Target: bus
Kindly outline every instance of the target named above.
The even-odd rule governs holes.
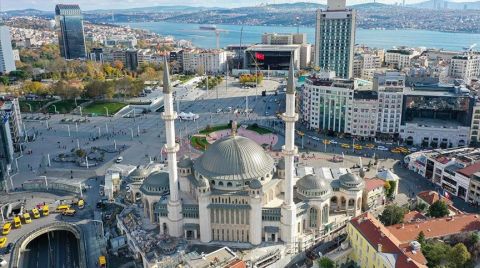
[[[9,233],[11,230],[12,225],[11,222],[7,222],[3,225],[3,229],[2,234],[5,235],[9,234]]]
[[[33,218],[36,219],[40,218],[40,214],[37,208],[34,208],[33,210],[32,208]]]
[[[49,207],[48,205],[44,205],[42,208],[42,212],[43,216],[48,216],[49,214]]]
[[[32,221],[29,213],[27,213],[29,212],[25,213],[24,212],[23,217],[25,224],[31,223]]]
[[[73,216],[77,213],[76,212],[74,209],[70,209],[70,208],[64,211],[63,212],[62,214],[66,216]]]
[[[106,257],[102,255],[102,257],[101,255],[98,259],[98,263],[100,268],[104,268],[108,267],[106,265]]]
[[[14,225],[16,229],[21,228],[21,221],[19,216],[15,216],[14,219]]]
[[[83,209],[85,205],[85,203],[83,199],[80,199],[78,202],[78,207],[79,209]]]

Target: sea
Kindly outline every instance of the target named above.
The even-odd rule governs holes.
[[[460,51],[474,44],[480,44],[480,34],[443,32],[423,30],[406,29],[396,30],[366,29],[356,29],[356,44],[364,45],[374,48],[383,48],[387,49],[396,46],[421,47],[434,48],[455,51]],[[192,41],[195,46],[203,48],[216,48],[216,38],[214,32],[200,29],[201,24],[188,24],[160,21],[158,22],[148,22],[122,23],[121,25],[127,25],[133,28],[145,29],[166,36],[172,36],[178,40],[183,39]],[[279,33],[296,33],[297,27],[273,26],[264,26],[216,25],[217,28],[226,31],[220,33],[220,46],[225,47],[228,45],[249,44],[261,43],[261,35],[266,32],[270,33],[274,32]],[[300,27],[298,31],[302,33],[306,33],[309,43],[315,44],[315,27]]]

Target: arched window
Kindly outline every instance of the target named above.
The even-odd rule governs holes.
[[[227,187],[232,187],[233,186],[231,182],[228,182],[227,185]]]
[[[217,184],[220,186],[223,186],[223,184],[224,186],[223,181],[221,181]]]
[[[309,216],[310,225],[308,225],[312,228],[318,227],[317,226],[317,222],[318,212],[316,208],[312,207],[309,212],[310,218]]]
[[[328,205],[325,205],[322,210],[322,222],[323,224],[327,224],[328,223],[329,209]]]
[[[211,180],[211,184],[214,185],[215,185],[215,180]]]

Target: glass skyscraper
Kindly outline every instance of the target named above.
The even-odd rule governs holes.
[[[57,27],[58,29],[58,37],[61,56],[66,59],[71,59],[86,58],[86,52],[84,34],[83,17],[79,6],[71,4],[57,4],[55,10]]]
[[[335,71],[337,77],[345,78],[349,78],[353,77],[353,63],[355,36],[355,32],[356,14],[354,10],[346,9],[346,0],[328,0],[328,6],[327,10],[318,10],[316,16],[316,30],[315,53],[315,66],[327,71]]]

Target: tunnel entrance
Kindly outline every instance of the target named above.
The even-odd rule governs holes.
[[[23,253],[23,267],[30,268],[37,268],[46,267],[57,268],[70,267],[75,268],[80,267],[79,262],[79,254],[78,241],[73,233],[69,231],[57,230],[42,234],[34,239],[26,245],[26,249]]]

